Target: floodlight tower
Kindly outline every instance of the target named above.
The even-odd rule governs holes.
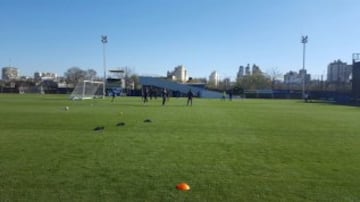
[[[106,43],[108,42],[107,37],[106,35],[102,35],[101,37],[101,41],[103,45],[103,62],[104,74],[103,83],[104,81],[103,88],[103,98],[104,98],[106,94],[105,90],[106,92],[106,56],[105,51]]]
[[[306,35],[307,36],[302,36],[301,42],[303,45],[303,63],[302,68],[303,72],[302,81],[302,95],[304,98],[305,94],[305,76],[306,78],[305,69],[305,58],[306,44],[308,41],[308,36]]]

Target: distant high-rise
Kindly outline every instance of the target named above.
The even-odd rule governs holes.
[[[49,72],[35,72],[34,75],[34,79],[38,81],[43,80],[55,80],[57,78],[57,74]]]
[[[300,74],[301,78],[305,78],[305,84],[309,83],[311,79],[311,75],[307,73],[307,70],[306,69],[302,69],[300,70],[299,71],[299,76]]]
[[[188,76],[187,71],[183,65],[178,65],[180,66],[175,67],[173,71],[170,72],[169,70],[167,73],[167,77],[172,79],[173,80],[181,82],[186,82],[188,80]]]
[[[352,75],[352,93],[355,98],[360,98],[360,53],[358,54],[353,54],[353,58]]]
[[[291,71],[287,73],[284,76],[284,83],[288,85],[292,85],[297,84],[297,85],[301,84],[302,80],[302,78],[297,72]]]
[[[252,68],[252,72],[253,76],[255,74],[261,74],[262,72],[259,66],[258,66],[254,64],[253,64]]]
[[[6,80],[6,81],[10,80],[14,80],[19,78],[20,76],[19,69],[14,67],[3,67],[2,70],[2,80]]]
[[[300,86],[302,84],[303,78],[305,78],[305,82],[308,83],[310,82],[311,76],[310,74],[307,74],[307,71],[302,69],[298,71],[300,72],[299,73],[292,71],[289,72],[284,75],[284,83],[287,85],[296,85]]]
[[[250,64],[248,64],[245,69],[245,75],[247,76],[251,75],[250,68]]]
[[[238,80],[244,77],[244,66],[240,66],[237,74],[237,80]]]
[[[352,65],[348,65],[347,63],[340,61],[342,60],[338,60],[333,62],[328,65],[327,74],[327,81],[331,83],[339,82],[343,82],[347,83],[350,82],[350,76],[352,72]]]
[[[220,78],[219,74],[215,71],[214,71],[210,74],[209,79],[209,84],[210,84],[216,87],[218,86]]]

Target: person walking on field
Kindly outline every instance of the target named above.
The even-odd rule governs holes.
[[[229,100],[232,101],[233,92],[231,91],[229,91],[228,95],[229,93]]]
[[[143,95],[143,99],[144,105],[147,101],[148,102],[149,91],[147,87],[142,89],[144,90],[142,91]]]
[[[162,94],[162,105],[165,105],[165,103],[168,97],[168,93],[165,87],[162,91],[161,96]]]
[[[112,95],[112,99],[111,102],[114,102],[116,95],[115,90],[113,88],[111,91]]]
[[[224,90],[222,98],[225,102],[226,96],[226,92]]]
[[[190,88],[187,94],[187,99],[188,97],[187,102],[187,106],[190,104],[192,107],[192,99],[194,94],[193,93]]]

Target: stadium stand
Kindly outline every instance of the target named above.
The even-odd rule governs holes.
[[[202,88],[190,86],[183,84],[178,83],[164,79],[160,78],[152,77],[146,77],[142,76],[138,78],[142,86],[150,86],[160,88],[166,88],[174,92],[177,92],[184,95],[191,89],[194,94],[199,97],[204,98],[220,98],[222,97],[222,93],[217,92],[208,90]]]

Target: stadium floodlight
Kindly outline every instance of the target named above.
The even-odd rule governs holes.
[[[303,71],[302,82],[302,95],[304,99],[305,93],[305,80],[306,76],[305,71],[305,56],[306,44],[308,41],[308,36],[306,35],[307,36],[302,36],[301,42],[303,45],[303,63],[302,67]]]
[[[104,74],[103,83],[104,81],[103,90],[103,98],[105,97],[106,91],[105,93],[106,87],[106,61],[105,46],[107,42],[108,42],[107,37],[106,35],[102,35],[101,37],[101,41],[103,45],[103,62]]]

